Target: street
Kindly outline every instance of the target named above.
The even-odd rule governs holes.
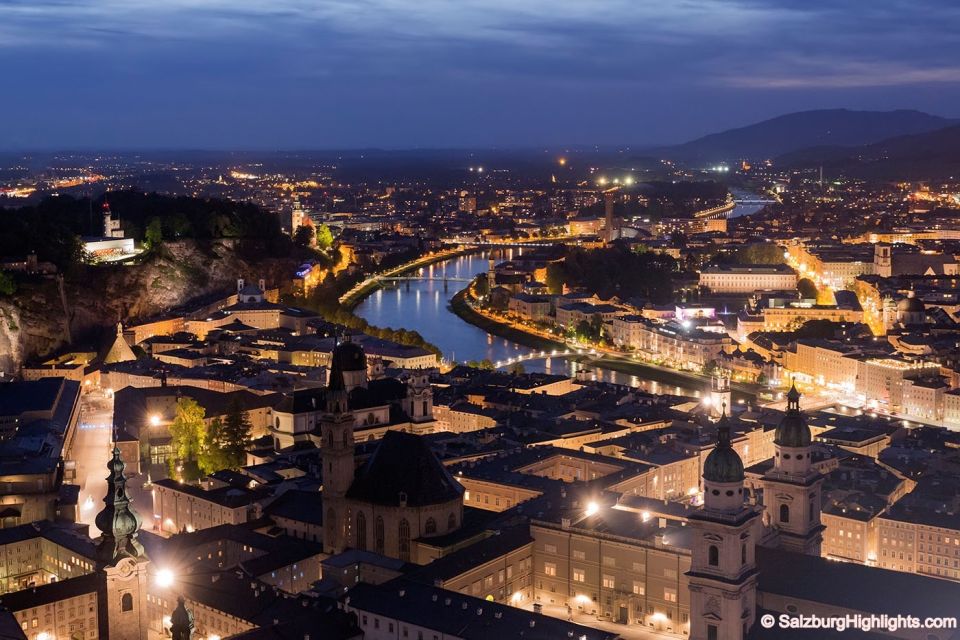
[[[75,462],[75,475],[72,480],[68,477],[66,481],[80,486],[79,499],[80,522],[90,525],[89,534],[94,539],[101,534],[94,521],[97,514],[102,510],[107,489],[108,462],[112,454],[113,397],[100,389],[81,395],[81,406],[77,429],[71,450],[67,452],[66,459]],[[134,507],[141,517],[145,526],[149,527],[152,522],[152,501],[149,492],[143,489],[144,478],[137,476],[131,478],[128,468],[128,494],[134,502]]]
[[[90,537],[98,537],[100,533],[94,522],[96,515],[102,508],[107,489],[106,479],[108,472],[106,465],[111,455],[111,433],[113,417],[113,398],[100,391],[94,391],[81,396],[81,406],[79,422],[71,451],[67,452],[67,459],[75,461],[76,467],[74,483],[80,486],[79,502],[80,506],[80,521],[90,525]]]

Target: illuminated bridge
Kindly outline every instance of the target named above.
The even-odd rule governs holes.
[[[565,350],[555,349],[550,351],[544,350],[537,352],[531,352],[508,359],[495,362],[494,367],[498,369],[512,366],[512,365],[527,361],[543,359],[548,359],[554,357],[560,357],[560,358],[579,355],[587,355],[594,356],[598,355],[596,349],[578,349],[570,348]]]

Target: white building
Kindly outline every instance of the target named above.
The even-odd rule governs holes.
[[[700,275],[699,285],[716,293],[752,293],[759,290],[794,290],[797,285],[797,273],[787,265],[715,265],[704,268]]]

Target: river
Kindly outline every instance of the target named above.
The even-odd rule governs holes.
[[[466,286],[465,282],[444,282],[433,278],[471,278],[488,269],[487,256],[478,253],[457,257],[422,268],[418,273],[423,279],[405,281],[374,291],[356,307],[355,313],[375,326],[401,328],[418,331],[426,340],[438,346],[446,359],[460,362],[488,359],[495,362],[531,352],[530,348],[491,334],[462,320],[450,310],[449,303],[454,294]],[[650,392],[692,395],[700,395],[695,381],[685,388],[616,371],[590,366],[594,379],[637,387]],[[549,361],[531,360],[523,363],[525,370],[575,376],[581,364],[570,360],[552,357]],[[523,249],[506,249],[499,252],[498,261],[510,259],[521,253]]]

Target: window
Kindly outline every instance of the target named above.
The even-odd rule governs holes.
[[[717,545],[710,545],[708,551],[708,564],[711,566],[719,566],[719,551]]]
[[[573,550],[572,555],[573,559],[578,560],[585,560],[585,552],[581,550]]]
[[[637,595],[645,595],[645,585],[638,581],[633,581],[632,586],[632,592]]]
[[[718,640],[718,626],[709,624],[707,626],[707,640]]]
[[[614,567],[615,565],[615,557],[605,556],[602,558],[602,562],[604,566]]]
[[[375,523],[375,551],[380,554],[384,554],[384,522],[382,516],[377,516]]]
[[[406,519],[402,519],[399,524],[399,559],[406,562],[410,560],[410,528],[409,523]]]
[[[121,610],[124,612],[133,611],[133,599],[132,594],[128,592],[123,594],[121,598]]]
[[[456,528],[456,518],[455,514],[451,513],[448,518],[447,528],[449,532]]]
[[[554,554],[558,551],[556,545],[552,544],[544,544],[544,551],[547,553]]]
[[[356,532],[357,539],[356,543],[359,550],[364,551],[367,549],[367,541],[366,518],[364,512],[358,512],[356,519]]]
[[[544,573],[548,576],[556,576],[556,564],[548,562],[544,564]]]
[[[743,544],[741,548],[741,564],[744,565],[747,563],[747,548],[746,544]]]
[[[602,581],[603,587],[609,589],[615,589],[615,577],[611,575],[604,574]]]
[[[789,510],[789,506],[786,504],[781,504],[779,511],[779,519],[781,523],[789,523],[790,515]]]
[[[664,599],[668,602],[677,602],[677,591],[675,588],[666,587],[664,590]]]
[[[585,572],[583,569],[573,568],[573,580],[576,582],[585,582]]]
[[[427,535],[436,533],[437,527],[436,522],[434,518],[431,517],[426,520],[424,530]]]

